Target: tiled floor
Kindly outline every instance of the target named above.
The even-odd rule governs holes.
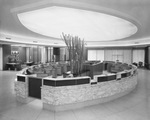
[[[42,102],[39,100],[35,100],[31,102],[28,104],[23,104],[16,102],[15,96],[14,85],[14,80],[16,76],[14,75],[18,72],[12,71],[0,71],[0,120],[150,120],[150,71],[146,70],[141,70],[140,68],[138,76],[138,84],[136,88],[129,94],[118,99],[114,100],[110,102],[97,105],[88,107],[81,109],[67,111],[59,112],[53,112],[47,111],[42,109]]]

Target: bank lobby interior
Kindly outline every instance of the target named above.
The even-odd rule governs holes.
[[[91,0],[26,0],[2,0],[0,3],[0,120],[149,120],[150,118],[150,41],[150,17],[149,12],[150,8],[150,4],[149,0],[119,0],[117,1]],[[112,100],[107,100],[101,103],[77,108],[72,105],[72,109],[57,111],[43,109],[43,103],[42,99],[31,97],[32,101],[25,103],[17,101],[16,84],[17,75],[24,72],[22,71],[29,67],[41,65],[68,65],[64,70],[71,70],[70,54],[63,35],[67,36],[75,40],[84,41],[85,48],[79,52],[83,52],[82,57],[84,57],[84,62],[89,62],[90,64],[97,63],[103,63],[111,62],[116,63],[116,61],[137,67],[137,83],[134,89],[127,94]],[[54,74],[51,71],[47,73],[40,72],[38,77],[43,78]],[[57,70],[54,79],[64,75],[61,66],[61,71]],[[108,68],[104,67],[102,71],[103,73],[108,72]],[[85,73],[93,81],[95,77],[92,78],[90,73]],[[95,80],[92,84],[95,85]]]

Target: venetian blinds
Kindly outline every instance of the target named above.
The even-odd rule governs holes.
[[[144,49],[134,49],[133,52],[133,62],[139,63],[138,62],[140,61],[144,63],[144,59],[145,55]]]
[[[104,50],[88,50],[88,61],[94,61],[92,60],[96,61],[94,60],[98,61],[96,60],[100,61],[98,60],[103,61],[104,61]]]

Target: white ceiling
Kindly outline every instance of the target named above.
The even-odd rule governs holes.
[[[42,36],[41,32],[34,31],[22,25],[17,16],[17,14],[21,14],[22,13],[44,8],[46,7],[59,6],[64,8],[65,7],[75,9],[80,9],[78,10],[83,11],[87,10],[93,12],[106,13],[110,15],[113,15],[120,18],[125,20],[129,21],[130,25],[135,25],[134,29],[136,25],[138,30],[135,34],[131,33],[130,29],[129,29],[125,31],[129,31],[127,35],[123,37],[116,38],[111,36],[107,41],[104,41],[99,37],[94,38],[94,36],[100,36],[98,32],[95,32],[97,28],[98,23],[97,20],[91,20],[91,23],[88,21],[89,26],[87,27],[91,26],[91,28],[87,30],[89,32],[83,32],[82,28],[80,32],[76,32],[75,36],[76,35],[86,40],[87,40],[87,46],[91,47],[108,46],[126,46],[143,45],[150,44],[150,13],[149,15],[150,7],[150,1],[148,0],[108,0],[110,1],[102,0],[0,0],[0,41],[7,42],[26,43],[42,45],[63,46],[64,42],[58,37],[58,35],[61,31],[65,33],[62,26],[60,32],[57,26],[57,23],[55,23],[56,28],[57,28],[56,31],[55,31],[53,27],[49,29],[49,33],[47,32],[46,37],[44,32]],[[66,34],[73,34],[70,29],[70,32],[66,30]],[[53,33],[54,30],[55,32],[59,31],[57,35],[52,34],[48,34]],[[51,25],[55,22],[50,19],[49,22]],[[72,18],[71,12],[70,14],[69,12],[68,17]],[[122,34],[122,31],[120,30],[119,34]],[[68,24],[73,24],[72,22]],[[93,35],[93,40],[91,40]],[[39,30],[43,31],[40,28]],[[56,18],[60,20],[58,17]],[[90,19],[93,19],[91,18],[87,17]],[[93,29],[93,33],[91,32]],[[115,34],[114,30],[112,30]],[[102,33],[103,31],[99,32]],[[95,24],[95,26],[92,25]],[[107,29],[109,29],[108,26]],[[45,24],[40,24],[43,25]]]
[[[129,21],[110,15],[98,12],[84,10],[71,8],[54,6],[50,6],[52,7],[47,7],[45,8],[23,13],[18,14],[18,17],[21,23],[27,28],[32,31],[36,33],[42,34],[42,35],[56,38],[60,39],[60,36],[62,35],[62,31],[64,33],[70,34],[75,36],[76,35],[83,39],[87,42],[88,41],[105,41],[116,40],[128,37],[136,33],[137,31],[137,27]]]

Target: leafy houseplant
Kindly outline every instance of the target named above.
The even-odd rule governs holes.
[[[12,59],[12,56],[10,54],[8,57],[8,63],[11,63]]]
[[[11,62],[16,63],[18,61],[18,57],[13,55],[9,55],[8,58],[8,62],[11,63]]]
[[[75,76],[81,75],[83,66],[83,62],[85,61],[84,54],[85,48],[85,44],[84,40],[82,40],[77,36],[75,36],[75,37],[68,34],[69,35],[62,33],[62,38],[63,40],[66,44],[67,48],[69,52],[69,57],[71,70],[71,74],[73,74]]]

